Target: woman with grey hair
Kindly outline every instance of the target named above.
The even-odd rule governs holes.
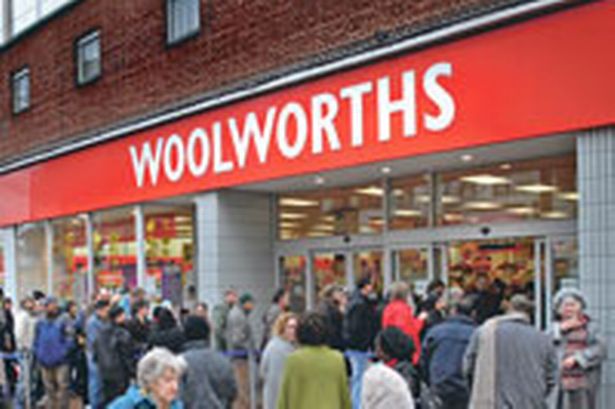
[[[595,409],[597,402],[597,394],[601,376],[601,365],[606,357],[606,346],[597,326],[585,313],[586,301],[581,292],[575,289],[561,289],[554,298],[554,306],[557,321],[553,325],[550,331],[557,350],[560,367],[559,380],[557,387],[552,396],[551,409]]]
[[[154,348],[139,361],[137,368],[137,385],[131,386],[124,395],[116,400],[107,407],[111,409],[183,409],[184,407],[181,401],[177,398],[179,390],[180,379],[186,367],[184,359],[175,355],[166,349],[162,348]]]

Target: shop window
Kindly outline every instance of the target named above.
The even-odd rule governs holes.
[[[167,44],[175,44],[199,32],[200,28],[200,0],[167,0]]]
[[[86,221],[85,217],[80,216],[76,217],[56,220],[52,222],[53,248],[52,254],[53,266],[53,276],[54,295],[67,300],[73,300],[79,302],[87,302],[87,281],[88,261],[86,231]]]
[[[527,220],[556,220],[575,219],[577,215],[577,204],[576,167],[574,155],[560,157],[551,157],[534,160],[500,164],[476,169],[444,173],[439,176],[436,213],[439,225],[472,224],[506,222],[517,222]]]
[[[78,40],[76,44],[77,74],[77,81],[80,86],[94,81],[100,77],[102,72],[101,43],[99,31],[95,31],[84,36]]]
[[[197,300],[190,300],[194,296],[189,289],[196,289],[196,277],[194,263],[195,242],[194,237],[194,214],[192,206],[161,206],[149,205],[144,207],[145,220],[146,260],[147,267],[145,288],[149,291],[160,295],[163,299],[171,301],[173,305],[187,307]]]
[[[114,209],[93,214],[92,218],[93,224],[93,253],[94,257],[95,293],[101,288],[115,289],[136,287],[137,283],[135,222],[134,207]]]
[[[30,70],[26,67],[14,73],[12,79],[13,113],[17,114],[27,110],[30,106]]]
[[[20,226],[17,230],[16,257],[16,280],[17,298],[21,299],[27,295],[31,295],[34,290],[42,291],[47,294],[48,260],[48,254],[46,234],[44,225],[41,222],[36,224],[27,224]]]
[[[431,192],[428,176],[415,176],[393,180],[389,192],[389,220],[391,229],[410,229],[426,227],[429,225],[429,214],[431,206]]]
[[[278,200],[278,226],[279,236],[282,240],[306,238],[324,237],[338,235],[365,234],[376,234],[382,232],[384,221],[382,207],[384,188],[378,183],[345,188],[326,189],[312,192],[281,195]]]

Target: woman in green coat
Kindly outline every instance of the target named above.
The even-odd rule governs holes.
[[[323,316],[314,312],[309,312],[301,317],[297,330],[297,338],[301,347],[287,358],[278,399],[277,409],[350,409],[351,405],[345,364],[342,354],[333,350],[325,345],[327,337],[327,327]]]

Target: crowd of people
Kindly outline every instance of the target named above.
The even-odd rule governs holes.
[[[601,366],[606,357],[606,345],[594,321],[587,315],[585,297],[576,289],[561,289],[554,299],[556,321],[543,333],[532,324],[533,302],[523,293],[503,297],[494,305],[494,291],[448,289],[439,281],[432,282],[423,298],[416,295],[405,282],[392,283],[385,296],[378,295],[371,280],[364,277],[350,294],[343,287],[333,284],[323,288],[315,309],[300,314],[289,311],[289,293],[283,289],[276,291],[269,306],[259,320],[251,318],[256,301],[248,292],[240,296],[233,288],[224,293],[224,301],[209,312],[208,304],[196,301],[183,310],[163,301],[154,303],[141,288],[116,294],[103,290],[83,309],[73,302],[63,302],[37,291],[22,300],[15,312],[10,299],[1,296],[0,330],[4,367],[0,372],[4,400],[19,408],[103,408],[218,409],[261,407],[265,409],[422,409],[509,408],[596,409]],[[254,330],[257,321],[263,331]]]

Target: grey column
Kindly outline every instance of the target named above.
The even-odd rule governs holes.
[[[235,288],[239,295],[249,291],[255,298],[256,308],[252,315],[255,332],[260,333],[260,319],[263,312],[268,305],[276,286],[273,248],[271,195],[228,190],[202,194],[195,199],[198,248],[197,261],[198,269],[198,293],[200,298],[206,301],[212,306],[222,301],[224,290],[230,287]]]
[[[590,316],[599,323],[606,337],[611,353],[608,361],[603,368],[603,384],[600,408],[607,409],[615,406],[615,346],[615,139],[615,128],[606,128],[584,132],[577,137],[577,157],[579,197],[579,249],[580,283],[581,289],[588,298]]]

